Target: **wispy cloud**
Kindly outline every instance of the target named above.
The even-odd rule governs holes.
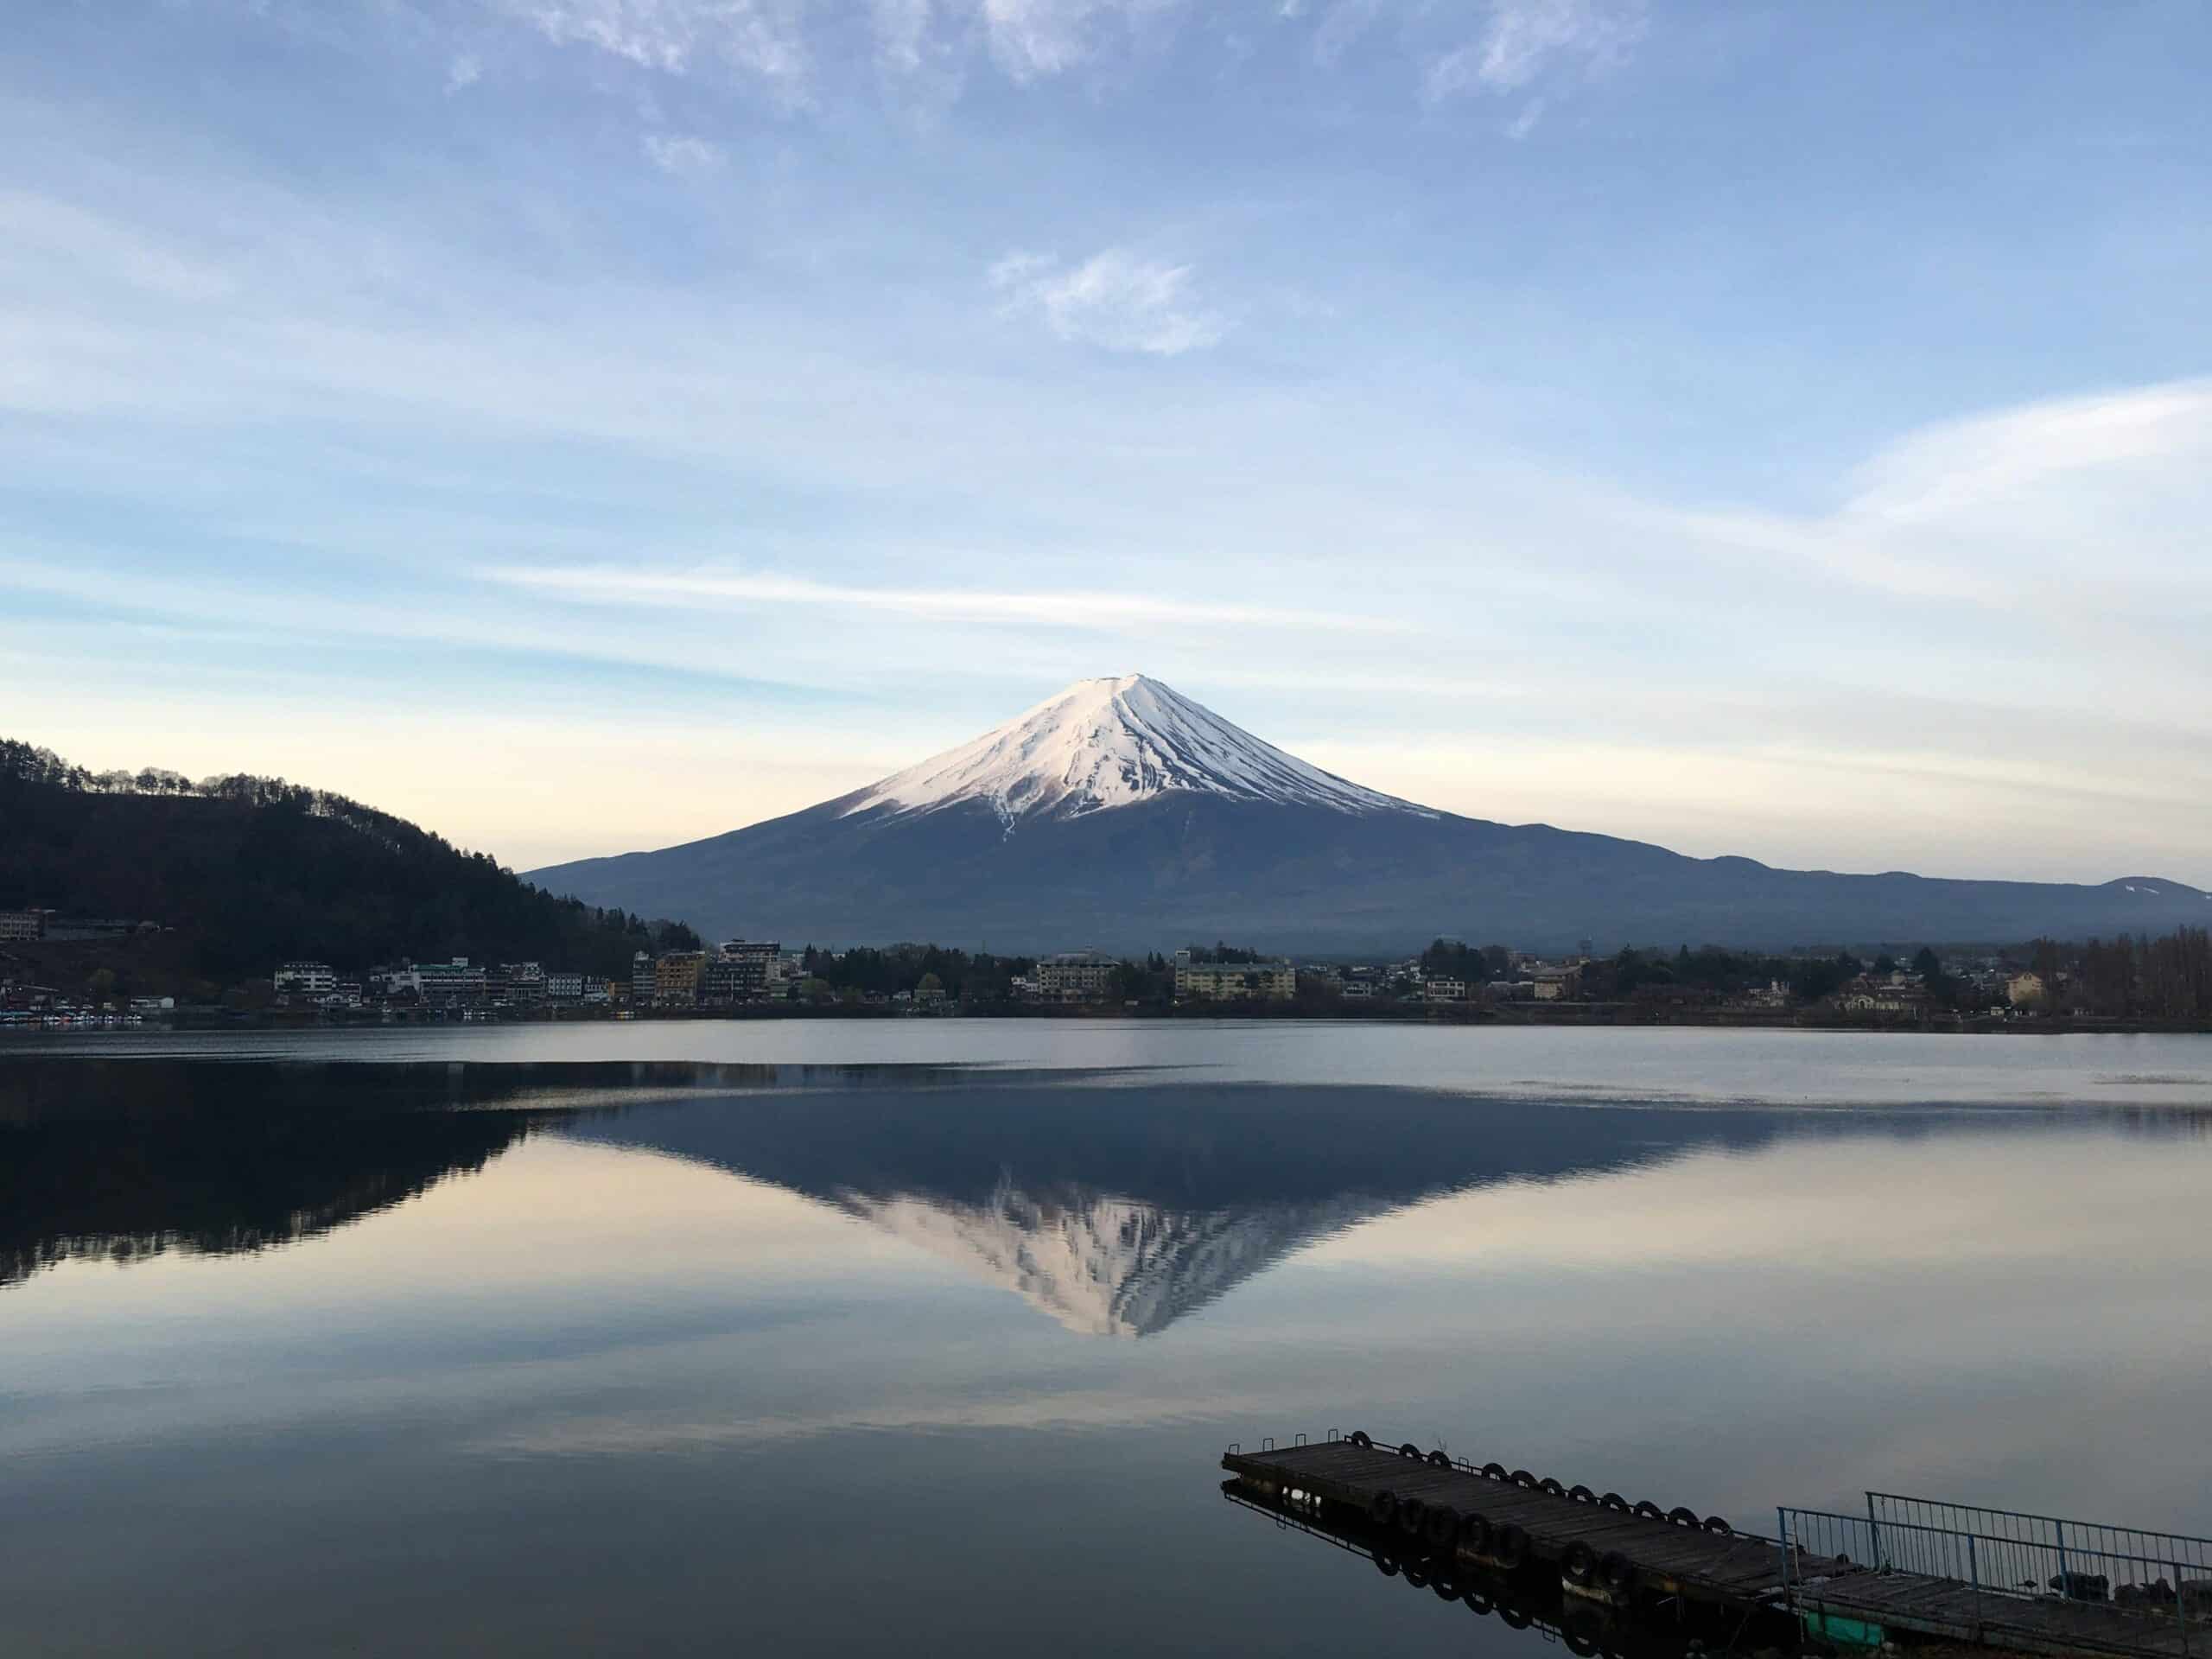
[[[873,13],[876,56],[879,67],[893,75],[912,75],[921,72],[938,49],[931,36],[932,0],[874,0]]]
[[[1008,312],[1039,315],[1058,337],[1114,351],[1172,357],[1217,344],[1231,326],[1225,315],[1205,304],[1196,292],[1192,266],[1147,260],[1122,249],[1109,247],[1075,267],[1063,264],[1055,255],[1015,251],[992,265],[988,285],[1003,295]]]
[[[1016,86],[1030,86],[1128,60],[1150,43],[1164,47],[1198,10],[1188,0],[869,0],[862,29],[882,94],[894,103],[943,108],[960,98],[979,62]],[[1312,62],[1327,70],[1386,29],[1398,51],[1419,65],[1422,96],[1434,105],[1477,90],[1502,96],[1534,92],[1541,83],[1599,73],[1620,62],[1647,29],[1646,0],[1486,0],[1480,31],[1460,43],[1433,49],[1449,14],[1423,0],[1278,0],[1276,19],[1302,35]],[[718,67],[756,86],[787,110],[837,105],[836,92],[819,88],[849,60],[849,26],[814,0],[478,0],[557,45],[588,48],[664,75],[703,77]],[[1532,127],[1551,99],[1532,96],[1516,119],[1516,136]],[[474,52],[454,60],[449,91],[468,83],[453,77],[466,62],[472,80],[483,66]],[[1245,38],[1230,31],[1230,51]]]
[[[80,298],[99,288],[118,287],[171,301],[196,302],[222,300],[235,293],[235,277],[219,264],[181,249],[171,241],[53,196],[0,190],[0,272],[26,274],[37,269]],[[10,373],[0,375],[0,386],[20,381],[25,373],[23,356],[10,353]],[[26,313],[0,314],[0,333]],[[37,332],[62,326],[59,316],[48,316]]]
[[[1912,599],[2019,614],[2035,612],[2073,635],[2121,632],[2201,613],[2212,594],[2212,563],[2206,560],[2204,525],[2212,520],[2212,380],[2196,379],[2041,402],[1922,429],[1890,444],[1855,473],[1849,493],[1832,512],[1797,517],[1745,512],[1685,515],[1679,521],[1704,540],[1816,565],[1852,583]],[[2082,606],[2083,583],[2094,568],[2098,603]]]
[[[479,574],[495,582],[574,600],[603,603],[691,608],[704,603],[741,607],[780,605],[856,608],[943,620],[1044,625],[1105,631],[1135,623],[1216,626],[1224,625],[1371,632],[1404,632],[1402,622],[1322,612],[1105,591],[1020,592],[878,588],[836,585],[772,574],[652,572],[625,568],[492,567]]]
[[[1063,74],[1101,54],[1150,16],[1176,10],[1177,0],[980,0],[976,13],[989,43],[990,54],[1003,73],[1018,84]]]
[[[795,3],[759,0],[497,0],[501,10],[529,24],[554,44],[587,46],[649,69],[673,74],[689,73],[708,64],[720,64],[763,85],[780,101],[796,105],[808,100],[811,64],[800,10]]]
[[[1647,32],[1649,21],[1643,0],[1491,0],[1484,28],[1471,39],[1430,60],[1423,78],[1424,97],[1432,104],[1477,92],[1503,96],[1526,93],[1543,82],[1602,73],[1619,65]],[[1523,137],[1541,118],[1548,99],[1533,96],[1509,130],[1515,137]]]
[[[1381,12],[1381,0],[1336,0],[1322,16],[1314,30],[1310,48],[1314,61],[1325,67],[1334,66],[1350,47],[1370,29]],[[1294,18],[1300,14],[1286,10],[1282,16]]]
[[[726,156],[720,146],[696,136],[647,133],[641,142],[648,158],[661,170],[677,175],[696,175],[712,172],[721,167]]]
[[[1080,0],[987,0],[981,11],[994,60],[1017,84],[1062,73],[1090,56],[1093,48],[1088,36],[1097,7]]]
[[[809,39],[829,26],[802,0],[495,0],[495,3],[557,44],[588,46],[657,72],[684,75],[718,60],[768,85],[791,101],[807,97],[817,63]],[[1181,0],[873,0],[871,17],[878,68],[896,76],[944,73],[955,60],[970,51],[983,50],[1007,79],[1020,86],[1063,75],[1127,43],[1132,31],[1148,17],[1178,10]]]
[[[452,57],[448,66],[445,82],[446,91],[449,93],[460,92],[474,84],[481,78],[482,69],[480,59],[473,54],[463,53]]]

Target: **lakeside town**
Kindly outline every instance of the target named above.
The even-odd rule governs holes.
[[[1777,954],[1683,946],[1599,956],[1585,940],[1572,952],[1541,954],[1444,938],[1410,957],[1345,961],[1295,958],[1219,943],[1135,957],[1077,948],[1041,956],[996,956],[928,944],[826,949],[734,938],[709,947],[679,925],[663,925],[671,948],[636,951],[626,977],[533,962],[454,957],[349,969],[327,959],[272,963],[264,977],[162,991],[132,983],[131,947],[161,934],[155,922],[64,917],[35,909],[0,912],[0,1027],[94,1029],[149,1022],[395,1023],[817,1014],[911,1016],[1218,1014],[1503,1022],[1895,1027],[1911,1030],[2188,1023],[2203,1019],[2209,989],[2203,931],[2082,944],[2039,940],[2011,949]],[[96,963],[76,983],[43,982],[39,964],[8,947],[72,945]],[[48,950],[43,979],[62,982]]]

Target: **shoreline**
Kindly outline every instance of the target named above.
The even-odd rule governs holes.
[[[645,1011],[499,1013],[466,1018],[423,1014],[183,1010],[168,1015],[147,1014],[132,1025],[86,1022],[50,1026],[29,1021],[0,1025],[0,1041],[11,1033],[249,1031],[429,1029],[475,1026],[508,1027],[818,1020],[1040,1020],[1325,1023],[1502,1029],[1525,1028],[1624,1030],[1698,1029],[2025,1037],[2076,1035],[2212,1034],[2212,1020],[2154,1020],[2078,1016],[1891,1020],[1732,1010],[1648,1010],[1631,1004],[1570,1004],[1506,1009],[1440,1007],[1319,1007],[1234,1002],[1160,1007],[1084,1004],[998,1006],[926,1012],[906,1007],[767,1005]]]

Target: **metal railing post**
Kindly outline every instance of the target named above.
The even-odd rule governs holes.
[[[1972,1532],[1965,1534],[1974,1593],[1974,1639],[1978,1642],[1981,1641],[1983,1620],[1975,1536]]]
[[[1795,1581],[1789,1527],[1789,1512],[1787,1509],[1777,1507],[1778,1539],[1782,1557],[1782,1571],[1785,1597],[1794,1611],[1796,1605]]]
[[[2058,1589],[2063,1599],[2070,1596],[2071,1584],[2065,1541],[2064,1522],[2063,1518],[2054,1522],[2055,1526],[2059,1575]]]
[[[2176,1605],[2180,1631],[2181,1650],[2184,1659],[2190,1654],[2187,1605],[2184,1580],[2180,1564],[2177,1560],[2173,1563]]]
[[[1870,1548],[1872,1558],[1866,1565],[1877,1570],[1885,1567],[1881,1548],[1879,1530],[1876,1517],[1876,1496],[1870,1491],[1866,1494],[1867,1515],[1870,1535]]]

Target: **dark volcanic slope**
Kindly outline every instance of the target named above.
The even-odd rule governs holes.
[[[845,817],[842,801],[683,846],[550,868],[531,876],[550,890],[640,913],[679,916],[707,933],[842,944],[925,939],[1014,950],[1096,946],[1135,951],[1223,937],[1277,949],[1313,951],[1408,949],[1440,934],[1554,949],[1589,938],[1604,950],[1624,943],[1713,943],[1772,946],[1882,940],[2015,940],[2043,933],[2078,938],[2212,922],[2212,896],[2175,882],[2139,877],[2094,887],[1781,871],[1744,859],[1693,860],[1650,845],[1603,836],[1408,811],[1363,812],[1175,791],[1070,819],[1025,818],[1009,830],[987,803],[969,800],[918,813],[873,810]]]

